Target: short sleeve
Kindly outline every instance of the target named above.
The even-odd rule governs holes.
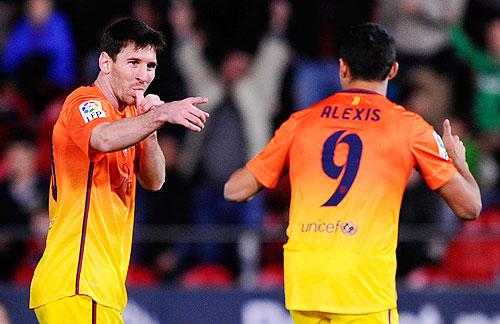
[[[97,151],[90,148],[90,140],[92,132],[97,125],[107,122],[112,122],[111,113],[109,105],[98,98],[81,97],[77,97],[65,103],[65,108],[64,121],[70,137],[73,142],[78,146],[91,161],[97,161],[105,154]]]
[[[439,134],[434,130],[432,126],[419,117],[416,117],[412,126],[412,131],[410,139],[412,154],[416,162],[416,168],[420,173],[429,188],[433,190],[437,189],[449,182],[453,176],[457,171],[452,162],[449,158],[443,142]]]
[[[261,184],[268,188],[274,188],[283,175],[288,165],[288,158],[290,149],[298,122],[296,118],[292,115],[292,117],[283,123],[275,133],[273,137],[270,141],[259,154],[247,163],[246,167],[248,168]]]

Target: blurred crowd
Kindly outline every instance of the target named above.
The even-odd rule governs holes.
[[[469,164],[482,189],[484,214],[475,224],[465,224],[456,220],[433,192],[427,189],[417,172],[411,176],[401,209],[401,240],[398,250],[398,278],[416,287],[432,284],[499,282],[500,271],[500,2],[496,0],[266,0],[244,1],[215,0],[42,0],[0,1],[0,111],[0,280],[28,286],[34,268],[43,250],[48,223],[47,202],[51,163],[51,133],[64,97],[77,86],[92,84],[98,72],[98,38],[103,28],[112,21],[125,15],[137,17],[166,35],[168,47],[159,57],[156,78],[148,91],[167,101],[193,96],[206,96],[211,100],[204,108],[212,114],[205,130],[198,135],[174,126],[166,126],[159,131],[159,140],[166,158],[167,182],[159,192],[138,191],[136,209],[137,235],[144,228],[175,229],[170,231],[150,231],[134,244],[129,284],[142,285],[169,283],[192,287],[208,285],[232,286],[244,277],[254,283],[254,287],[273,287],[282,285],[282,235],[266,241],[257,239],[263,233],[279,233],[286,224],[289,190],[286,178],[275,189],[263,192],[246,204],[227,203],[222,196],[223,184],[230,174],[263,148],[277,126],[291,114],[340,90],[337,49],[341,37],[351,25],[369,21],[382,23],[396,39],[401,74],[389,85],[389,98],[420,114],[441,134],[442,122],[446,117],[466,145]],[[169,240],[164,237],[179,228],[189,232],[190,227],[206,234],[198,240]],[[241,234],[238,240],[227,240],[216,237],[222,225]],[[464,250],[474,262],[472,269],[456,262],[465,258]]]

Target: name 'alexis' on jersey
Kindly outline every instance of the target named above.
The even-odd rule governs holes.
[[[342,119],[346,120],[375,121],[379,121],[381,118],[380,114],[381,110],[377,108],[363,108],[341,107],[336,106],[334,107],[328,105],[324,107],[320,116],[322,118]]]

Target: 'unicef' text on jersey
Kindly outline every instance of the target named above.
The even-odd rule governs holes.
[[[320,117],[325,118],[340,119],[349,120],[372,121],[379,121],[381,118],[380,114],[381,110],[377,108],[359,108],[345,107],[341,108],[337,106],[333,107],[329,106],[325,106],[322,111]]]
[[[304,233],[309,233],[307,232],[315,233],[336,234],[339,229],[345,235],[351,236],[357,233],[358,229],[357,225],[350,221],[343,221],[339,220],[335,223],[324,223],[326,222],[318,223],[315,222],[311,223],[301,223],[301,232]]]
[[[101,102],[97,100],[89,100],[84,102],[79,106],[79,110],[86,124],[87,123],[98,118],[102,118],[106,117],[106,115],[102,108]]]

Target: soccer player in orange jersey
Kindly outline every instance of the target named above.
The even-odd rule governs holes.
[[[418,115],[390,101],[385,97],[389,80],[396,76],[398,64],[395,60],[394,40],[383,28],[375,24],[364,24],[352,28],[341,45],[339,74],[343,90],[306,109],[294,114],[282,124],[266,147],[244,167],[234,172],[225,185],[224,194],[227,200],[245,202],[264,187],[272,188],[285,173],[289,174],[291,185],[291,202],[287,232],[288,240],[284,247],[285,291],[286,306],[297,324],[342,323],[398,323],[395,280],[399,209],[408,178],[414,168],[418,170],[429,187],[439,193],[461,219],[476,219],[481,209],[480,191],[465,161],[465,148],[457,136],[452,135],[449,121],[444,121],[443,139]]]
[[[166,123],[180,124],[194,131],[201,131],[208,117],[207,113],[196,106],[208,102],[206,98],[187,98],[181,101],[165,103],[156,95],[149,94],[144,97],[144,92],[153,80],[157,63],[156,54],[164,45],[163,36],[142,22],[129,18],[124,18],[109,26],[103,33],[99,61],[100,72],[93,85],[78,88],[67,97],[53,131],[52,146],[52,172],[49,203],[50,222],[46,246],[43,256],[37,267],[31,284],[30,307],[34,309],[40,323],[123,323],[122,313],[127,301],[125,283],[130,256],[134,217],[134,204],[137,179],[145,189],[159,190],[165,180],[165,160],[157,141],[156,130]]]

